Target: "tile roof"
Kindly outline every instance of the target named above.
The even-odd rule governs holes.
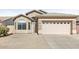
[[[33,10],[31,11],[26,13],[26,15],[31,14],[29,13],[35,12],[41,14],[46,14],[48,13],[42,10]]]
[[[14,24],[13,17],[11,17],[7,19],[1,22],[5,25],[13,25]]]
[[[7,16],[3,17],[4,16],[0,16],[0,23],[4,23],[2,22],[8,19],[12,17]]]
[[[49,17],[53,16],[56,17],[54,16],[63,17],[75,17],[79,16],[79,15],[68,14],[62,13],[46,13],[48,14],[39,15],[36,17],[45,16],[49,16]]]
[[[40,12],[44,14],[47,14],[47,12],[42,10],[37,10]]]

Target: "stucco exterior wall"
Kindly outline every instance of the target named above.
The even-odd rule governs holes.
[[[31,25],[32,33],[35,33],[35,22],[32,22],[32,27]]]
[[[72,30],[73,34],[77,34],[76,25],[76,19],[73,19],[72,24],[72,28],[73,26]]]
[[[14,25],[8,25],[7,27],[9,28],[9,32],[7,33],[15,33],[15,29]]]
[[[49,21],[58,21],[56,20],[61,21],[72,21],[72,34],[76,34],[77,33],[76,30],[76,19],[37,19],[39,20],[38,23],[38,33],[41,33],[42,27],[41,23],[42,25],[42,21],[46,20]]]

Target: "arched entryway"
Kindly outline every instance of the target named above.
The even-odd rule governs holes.
[[[17,21],[15,21],[15,27],[16,33],[30,33],[31,31],[31,22],[29,21],[23,20],[25,19],[21,19]]]

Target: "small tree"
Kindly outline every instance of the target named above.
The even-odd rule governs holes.
[[[6,36],[8,34],[9,28],[8,28],[5,26],[1,25],[0,28],[0,36]]]

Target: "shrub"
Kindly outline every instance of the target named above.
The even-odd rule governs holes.
[[[4,36],[8,35],[9,28],[8,28],[5,26],[1,25],[0,28],[0,36]]]

